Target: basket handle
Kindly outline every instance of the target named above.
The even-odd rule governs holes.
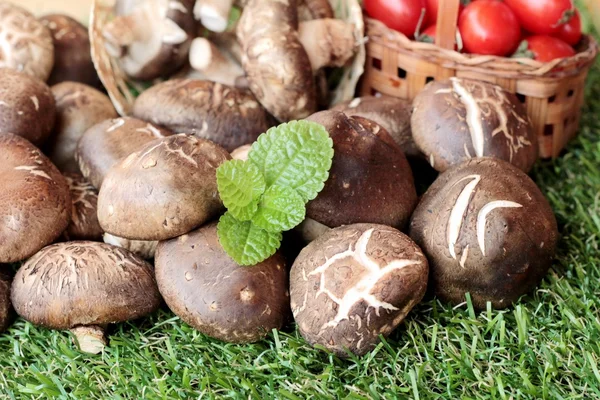
[[[437,46],[446,49],[451,50],[455,49],[458,15],[460,6],[460,0],[439,0],[437,22],[437,30],[435,42]]]

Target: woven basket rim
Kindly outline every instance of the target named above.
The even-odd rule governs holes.
[[[366,18],[368,41],[384,45],[404,54],[433,62],[447,68],[477,72],[489,75],[499,75],[506,78],[522,79],[527,77],[544,79],[549,78],[554,79],[577,75],[583,70],[590,67],[598,54],[598,44],[594,37],[586,34],[581,44],[581,50],[574,56],[544,63],[528,58],[511,58],[495,56],[466,54],[451,50],[441,48],[432,43],[418,42],[410,39],[400,32],[390,29],[381,22],[370,18]]]

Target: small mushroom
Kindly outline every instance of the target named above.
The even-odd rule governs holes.
[[[143,259],[148,260],[153,259],[155,256],[156,249],[159,242],[157,241],[147,241],[131,240],[119,237],[106,233],[103,236],[103,241],[108,244],[119,247],[123,248],[135,254]]]
[[[59,169],[64,172],[79,172],[79,167],[75,157],[75,151],[79,140],[87,129],[104,120],[117,117],[117,114],[108,96],[89,86],[75,82],[64,82],[51,87],[56,102],[57,118],[53,135],[48,144],[47,152],[50,158]]]
[[[170,239],[189,232],[218,215],[223,206],[218,194],[216,171],[219,165],[231,158],[228,152],[212,142],[185,133],[154,141],[131,155],[111,169],[105,178],[99,193],[98,208],[99,221],[105,232],[128,239],[153,241]]]
[[[159,84],[147,90],[136,99],[133,112],[135,117],[163,126],[175,133],[192,133],[198,137],[210,140],[222,146],[227,150],[231,151],[242,145],[254,142],[259,135],[267,131],[271,125],[268,115],[250,92],[208,81],[194,80],[182,80],[174,79]]]
[[[184,321],[205,334],[223,341],[235,343],[255,342],[263,338],[273,329],[280,329],[289,317],[288,276],[284,258],[279,253],[256,265],[249,267],[240,266],[231,259],[223,249],[218,240],[216,223],[212,223],[181,237],[159,243],[156,255],[156,277],[160,291],[170,309]]]
[[[187,77],[194,77],[194,79],[207,80],[234,87],[240,85],[240,82],[244,80],[244,71],[241,66],[230,56],[221,50],[214,44],[206,38],[202,37],[198,37],[193,40],[190,48],[189,57],[190,65],[195,72]]]
[[[10,294],[12,277],[9,271],[9,267],[6,265],[0,265],[0,332],[4,332],[8,327],[11,323],[13,314],[12,305],[10,299]]]
[[[187,59],[191,41],[195,35],[197,25],[193,15],[193,0],[141,0],[137,1],[119,1],[115,7],[116,17],[104,27],[103,34],[108,51],[112,56],[117,58],[124,72],[132,78],[142,80],[150,80],[163,76],[167,76],[181,68]]]
[[[319,195],[307,205],[307,217],[329,227],[355,223],[376,223],[401,228],[406,225],[417,202],[417,197],[411,169],[402,151],[385,129],[370,120],[359,117],[348,117],[344,113],[335,111],[323,111],[315,114],[306,119],[322,124],[328,131],[334,143],[334,157],[328,180]]]
[[[0,2],[0,68],[10,68],[34,77],[45,82],[50,75],[54,62],[54,52],[52,36],[49,30],[29,12],[19,6],[6,2]]]
[[[411,128],[411,123],[412,103],[404,99],[396,98],[389,96],[383,96],[379,97],[371,96],[364,97],[360,97],[333,107],[332,110],[344,112],[347,116],[357,116],[369,119],[382,126],[392,137],[402,149],[407,157],[418,157],[422,155],[413,140]]]
[[[86,27],[76,20],[66,15],[60,14],[50,14],[39,19],[50,31],[52,35],[54,47],[54,65],[47,84],[52,85],[67,81],[71,81],[78,82],[99,88],[101,85],[92,61],[91,55],[89,34]]]
[[[81,174],[73,173],[66,173],[65,177],[70,189],[72,203],[71,222],[62,236],[68,241],[81,240],[97,241],[101,240],[103,232],[99,224],[97,216],[97,205],[98,195],[96,190]]]
[[[292,313],[301,334],[311,345],[319,344],[341,357],[348,357],[347,350],[359,356],[371,351],[379,341],[379,335],[388,336],[404,319],[408,313],[424,297],[428,279],[428,262],[417,245],[407,236],[392,227],[372,224],[356,224],[336,228],[321,236],[303,249],[293,264],[290,274],[290,294]]]
[[[46,247],[31,258],[19,269],[13,282],[11,298],[16,311],[20,316],[36,325],[58,330],[71,330],[83,352],[95,354],[100,353],[107,343],[103,332],[108,324],[121,322],[142,317],[155,311],[160,305],[161,301],[151,265],[123,249],[102,243],[80,241],[57,244]]]
[[[433,290],[443,300],[457,305],[465,301],[465,293],[470,292],[474,307],[485,310],[488,300],[496,308],[506,307],[534,288],[546,274],[551,264],[558,238],[557,224],[550,205],[533,181],[519,169],[504,161],[491,158],[479,158],[464,162],[448,170],[437,179],[423,197],[413,216],[410,227],[410,236],[420,245],[430,261]]]
[[[79,140],[75,154],[75,158],[83,175],[88,179],[95,188],[99,189],[106,175],[110,169],[132,153],[154,140],[172,135],[169,131],[155,126],[150,123],[130,117],[124,117],[115,119],[108,119],[93,126],[87,130]]]
[[[70,221],[72,205],[68,185],[64,178],[52,163],[40,151],[24,138],[8,133],[0,133],[0,182],[2,182],[2,195],[0,195],[0,263],[10,263],[23,260],[32,255],[59,237],[67,227]]]
[[[486,82],[460,78],[452,78],[446,81],[434,81],[427,85],[416,97],[413,104],[412,126],[413,136],[418,147],[436,170],[443,172],[451,166],[475,157],[495,157],[509,162],[526,172],[530,170],[538,156],[538,148],[537,139],[524,106],[515,95],[507,92],[500,87]]]
[[[55,120],[55,101],[49,88],[45,83],[34,77],[6,68],[0,68],[0,133],[12,133],[23,137],[37,146],[42,145],[51,133]]]

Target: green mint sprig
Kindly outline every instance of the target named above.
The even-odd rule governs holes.
[[[227,211],[220,219],[217,228],[220,243],[228,254],[240,265],[254,265],[273,255],[281,245],[282,232],[292,229],[304,220],[307,202],[314,199],[323,188],[326,180],[328,179],[333,157],[333,143],[327,131],[322,125],[307,121],[293,121],[270,129],[253,144],[248,156],[248,161],[234,160],[223,163],[217,170],[217,180],[219,192]]]

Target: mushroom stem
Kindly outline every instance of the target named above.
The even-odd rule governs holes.
[[[234,2],[234,0],[197,0],[194,9],[195,18],[200,21],[204,27],[213,32],[224,32],[228,25],[230,12]]]
[[[105,46],[110,55],[114,57],[118,57],[123,56],[124,48],[145,37],[147,34],[148,19],[146,14],[141,7],[130,14],[117,16],[103,27],[103,35],[105,39]]]
[[[307,243],[309,243],[315,240],[322,235],[330,231],[332,229],[327,226],[315,220],[310,218],[306,218],[295,230],[299,232],[303,240]]]
[[[231,86],[236,86],[237,79],[244,76],[244,72],[241,66],[221,52],[215,45],[205,38],[197,38],[192,41],[189,57],[191,67],[201,73],[208,79],[219,83]]]
[[[341,20],[335,19],[319,19],[315,20],[301,22],[298,29],[299,39],[307,53],[309,57],[313,71],[317,71],[324,67],[341,67],[354,55],[356,41],[354,37],[353,29],[352,25]]]
[[[75,336],[79,347],[82,352],[93,354],[99,354],[103,350],[107,343],[104,334],[104,328],[96,325],[92,325],[88,326],[79,326],[70,330]]]

